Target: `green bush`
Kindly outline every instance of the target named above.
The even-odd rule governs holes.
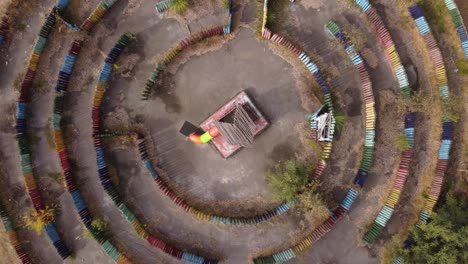
[[[468,263],[468,208],[466,198],[463,194],[458,195],[448,194],[445,202],[436,212],[432,214],[432,218],[429,224],[413,228],[410,234],[410,238],[413,243],[412,247],[403,251],[403,255],[405,263],[426,263],[433,264],[440,263],[449,264]]]
[[[289,5],[289,0],[276,0],[272,1],[268,1],[268,15],[266,24],[267,28],[271,29],[273,31],[279,31],[279,25],[283,24],[285,19],[287,15],[287,9]]]
[[[228,8],[229,8],[229,0],[220,0],[220,1],[223,6],[223,7]]]
[[[91,223],[91,228],[97,231],[102,233],[106,231],[107,229],[107,222],[100,218],[94,218]]]
[[[395,143],[400,151],[402,151],[402,152],[410,148],[410,143],[408,137],[406,135],[402,135],[397,138]]]
[[[403,246],[403,242],[399,235],[397,234],[396,234],[388,241],[385,244],[382,250],[381,257],[381,264],[392,264],[395,258],[402,255]]]
[[[339,112],[335,112],[334,119],[335,117],[335,127],[336,131],[341,132],[347,119],[346,115],[343,113]]]
[[[170,10],[179,14],[182,14],[186,12],[188,8],[189,4],[187,0],[174,0],[171,4],[169,8]]]
[[[453,122],[458,122],[461,117],[463,112],[464,112],[464,97],[450,96],[449,98],[445,99],[442,100],[442,116],[444,120],[449,120]]]
[[[255,30],[255,34],[254,34],[257,39],[262,39],[262,32],[263,14],[263,1],[261,0],[257,0],[255,1],[256,5],[256,13]]]
[[[460,74],[464,75],[468,75],[468,59],[459,59],[461,60],[457,60],[456,65],[458,70]]]
[[[320,191],[320,184],[317,180],[313,180],[305,186],[305,191],[299,194],[298,198],[300,203],[299,206],[303,210],[308,212],[319,218],[324,218],[328,216],[328,212],[325,201]]]
[[[443,0],[420,0],[418,4],[423,9],[424,15],[428,22],[437,32],[442,33],[446,33],[445,16],[448,15],[448,11]]]
[[[312,172],[312,168],[306,165],[302,162],[297,160],[290,160],[278,163],[275,167],[275,171],[268,171],[266,174],[266,180],[273,191],[274,196],[277,200],[282,201],[287,200],[289,201],[293,199],[299,191],[303,190],[306,185],[308,181],[309,176]]]

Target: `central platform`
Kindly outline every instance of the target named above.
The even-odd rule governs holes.
[[[254,104],[247,94],[243,91],[234,97],[213,114],[204,121],[200,125],[203,130],[207,131],[214,126],[213,121],[224,121],[232,118],[232,114],[236,107],[237,106],[243,107],[250,117],[254,122],[256,126],[254,136],[256,136],[266,129],[270,124]],[[243,147],[239,145],[232,145],[228,143],[224,140],[223,135],[213,138],[210,144],[212,144],[225,160],[234,154]]]

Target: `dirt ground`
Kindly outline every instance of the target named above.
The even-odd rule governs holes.
[[[193,32],[224,23],[225,11],[218,1],[212,0],[197,5],[184,16],[172,14],[158,15],[154,9],[154,1],[120,0],[86,39],[74,71],[66,97],[63,127],[75,178],[92,213],[108,220],[113,243],[136,263],[180,263],[137,236],[104,191],[99,181],[92,139],[91,105],[98,74],[106,55],[122,33],[130,31],[138,37],[116,63],[127,72],[115,71],[103,102],[104,127],[115,130],[137,126],[144,127],[153,141],[156,161],[169,185],[191,205],[206,212],[228,216],[252,216],[277,206],[264,179],[264,173],[277,162],[295,157],[315,160],[318,152],[308,144],[305,130],[307,115],[319,108],[321,97],[316,84],[297,59],[287,55],[275,45],[257,41],[254,36],[255,1],[234,1],[234,34],[203,43],[182,53],[169,68],[164,78],[164,87],[147,101],[139,100],[144,84],[155,65],[165,52]],[[399,160],[395,139],[402,134],[403,116],[393,110],[395,101],[400,95],[397,83],[371,28],[361,12],[344,4],[345,0],[302,0],[288,6],[289,15],[281,27],[281,33],[302,46],[317,62],[330,84],[336,110],[347,115],[347,121],[335,141],[323,182],[335,202],[340,201],[353,180],[360,163],[364,141],[364,106],[358,73],[345,53],[325,31],[324,25],[332,18],[366,36],[363,46],[375,62],[367,67],[373,84],[377,116],[375,160],[365,187],[349,215],[310,249],[287,263],[379,263],[378,255],[385,241],[414,219],[424,187],[433,174],[440,133],[439,117],[418,113],[416,125],[416,144],[411,173],[400,203],[382,238],[371,249],[362,244],[362,235],[383,205],[392,185]],[[254,257],[273,253],[295,244],[317,225],[316,219],[309,219],[295,210],[255,226],[224,226],[201,221],[180,209],[156,187],[141,162],[135,146],[106,144],[108,159],[115,172],[119,193],[149,232],[180,248],[230,264],[248,263]],[[67,244],[77,255],[77,259],[67,259],[65,263],[112,263],[94,240],[87,238],[70,196],[53,175],[60,172],[59,160],[53,147],[48,140],[56,78],[71,41],[79,36],[61,25],[52,34],[39,66],[38,85],[29,106],[31,113],[28,119],[30,137],[36,139],[31,148],[35,175],[46,203],[63,208],[56,221],[57,228]],[[0,180],[0,198],[5,201],[17,227],[21,224],[20,217],[33,208],[18,167],[19,156],[14,133],[15,102],[18,95],[14,88],[15,80],[24,72],[34,40],[46,15],[53,6],[53,0],[44,0],[34,7],[38,15],[21,17],[20,22],[26,25],[24,30],[13,30],[8,45],[0,48],[0,118],[0,159],[4,176]],[[178,131],[185,119],[197,125],[241,90],[246,90],[272,125],[249,146],[225,161],[209,146],[192,145]],[[426,50],[419,45],[414,26],[401,24],[397,18],[401,13],[394,1],[372,0],[389,28],[414,90],[431,91],[434,87]],[[21,228],[18,235],[29,254],[39,263],[63,263],[47,237]],[[72,1],[70,20],[79,25],[100,1]],[[461,95],[463,91],[455,74],[449,74],[449,80],[455,94]],[[455,53],[448,41],[442,41],[444,57],[453,58]],[[1,230],[0,249],[8,248],[7,256],[15,257]],[[457,171],[464,160],[458,157],[451,170]],[[460,2],[461,11],[468,17],[468,6]],[[464,135],[461,122],[455,135]],[[449,71],[454,72],[454,60],[449,60]],[[463,156],[463,150],[456,150],[456,157]]]

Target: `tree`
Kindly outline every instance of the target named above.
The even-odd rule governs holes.
[[[419,227],[415,227],[410,234],[410,239],[412,243],[412,247],[403,251],[403,255],[406,263],[424,263],[433,264],[440,263],[449,264],[468,263],[468,208],[465,196],[459,195],[448,194],[445,202],[436,213],[432,213],[432,219],[427,225],[423,224]]]
[[[297,160],[289,160],[287,161],[278,163],[275,167],[275,171],[268,171],[266,174],[266,180],[271,188],[273,189],[273,193],[275,198],[280,201],[288,200],[289,201],[293,199],[299,191],[303,190],[306,185],[308,181],[309,176],[311,173],[311,167],[306,165],[302,162]]]

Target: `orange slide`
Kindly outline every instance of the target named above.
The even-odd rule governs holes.
[[[209,142],[214,138],[220,135],[220,134],[219,130],[215,127],[212,127],[206,132],[201,135],[198,135],[198,134],[194,132],[189,135],[189,139],[194,143],[199,144],[205,144]]]

